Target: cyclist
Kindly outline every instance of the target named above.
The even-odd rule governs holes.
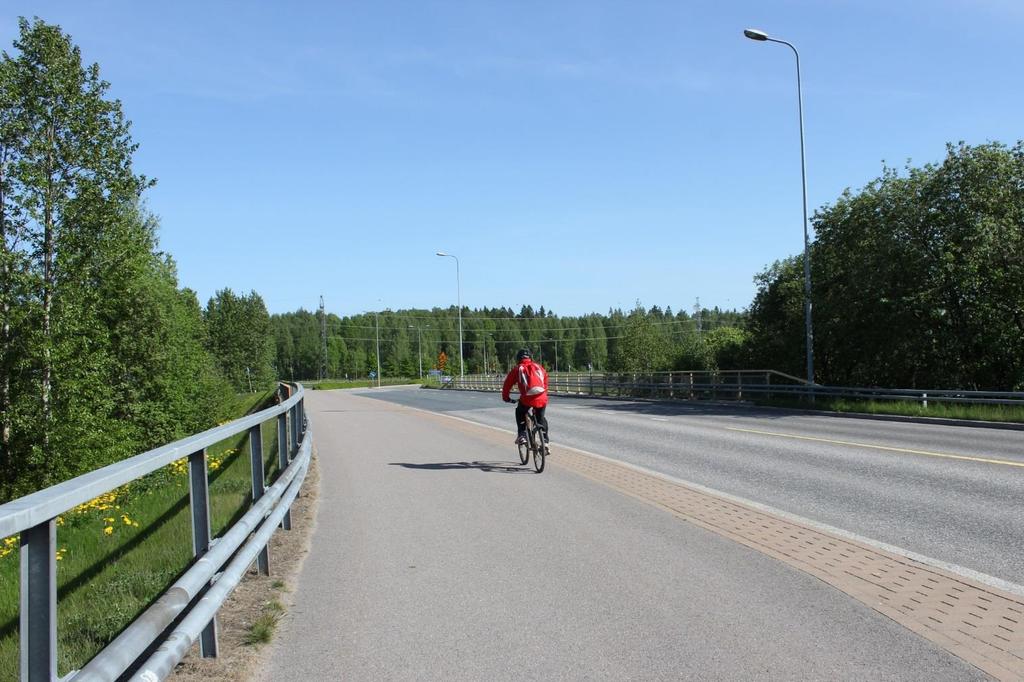
[[[505,402],[511,402],[510,392],[513,385],[518,384],[520,398],[516,407],[515,416],[518,432],[516,444],[527,443],[526,422],[526,412],[532,407],[537,422],[542,429],[544,443],[548,443],[548,425],[545,415],[546,406],[548,401],[548,374],[541,365],[532,361],[531,352],[526,349],[520,349],[516,355],[517,366],[512,369],[505,378],[502,390],[502,397]]]

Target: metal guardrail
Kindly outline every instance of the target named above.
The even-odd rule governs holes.
[[[297,384],[294,393],[278,405],[111,465],[0,506],[0,537],[20,534],[20,666],[22,682],[53,682],[58,679],[57,656],[56,517],[83,503],[162,468],[179,459],[188,458],[194,562],[184,575],[81,670],[71,673],[62,680],[80,682],[118,679],[160,640],[161,635],[184,613],[183,619],[131,678],[140,682],[155,682],[167,676],[198,638],[203,657],[217,656],[217,610],[255,559],[260,574],[269,575],[268,541],[278,526],[290,530],[290,507],[306,475],[312,447],[312,435],[304,408],[304,389]],[[209,475],[206,453],[208,446],[247,431],[249,436],[252,473],[252,507],[221,538],[211,538],[209,499]],[[266,489],[261,427],[264,422],[277,418],[278,461],[281,472],[275,484]]]
[[[634,397],[654,399],[721,400],[742,400],[756,397],[845,398],[868,400],[899,400],[919,402],[927,405],[928,401],[983,405],[1024,405],[1024,392],[947,390],[897,389],[812,385],[802,379],[773,370],[724,370],[715,372],[699,371],[658,372],[650,374],[591,372],[549,374],[549,391],[553,394],[580,395],[611,397]],[[469,390],[500,391],[504,375],[471,375],[454,379],[449,388]]]

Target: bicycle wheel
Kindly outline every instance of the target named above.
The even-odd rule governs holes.
[[[544,469],[547,449],[543,441],[543,429],[538,425],[533,428],[530,434],[530,439],[533,452],[534,463],[534,467],[537,473],[541,473]]]
[[[526,443],[518,443],[518,450],[521,464],[525,466],[528,462],[530,453],[530,444],[528,440]],[[532,430],[532,420],[527,412],[526,419],[527,434]]]

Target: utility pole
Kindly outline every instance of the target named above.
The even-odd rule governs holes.
[[[319,372],[318,378],[322,380],[327,378],[327,331],[325,309],[324,298],[321,294],[319,312],[321,323],[321,354]]]
[[[696,321],[696,327],[698,338],[700,339],[702,335],[702,308],[700,304],[699,297],[697,297],[696,302],[694,308],[694,317]]]
[[[375,310],[375,318],[376,350],[377,370],[376,377],[377,387],[381,387],[381,372],[380,349],[379,326],[379,312]]]

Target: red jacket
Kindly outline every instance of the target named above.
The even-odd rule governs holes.
[[[520,371],[523,370],[528,373],[535,365],[543,370],[542,366],[527,358],[509,372],[505,379],[502,390],[502,398],[507,401],[510,397],[510,391],[513,386],[520,383]],[[531,396],[525,395],[525,385],[520,385],[520,402],[524,405],[538,408],[545,407],[548,401],[548,376],[546,371],[543,371],[545,391],[539,395]]]

